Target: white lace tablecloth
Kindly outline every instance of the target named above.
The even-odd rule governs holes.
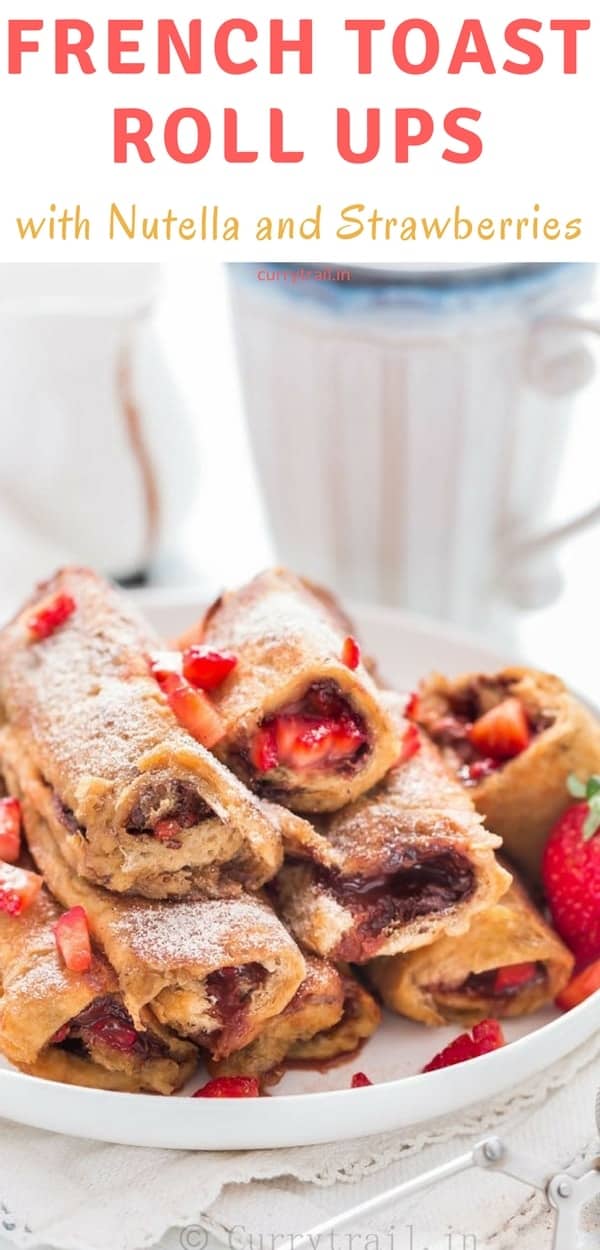
[[[600,1081],[600,1030],[598,1037],[524,1087],[517,1087],[495,1104],[475,1105],[461,1117],[441,1120],[407,1131],[357,1141],[291,1150],[207,1154],[136,1149],[85,1142],[0,1121],[0,1234],[10,1246],[64,1250],[142,1250],[159,1245],[166,1250],[201,1250],[214,1244],[210,1230],[234,1250],[277,1250],[285,1234],[301,1234],[327,1218],[460,1153],[490,1131],[499,1133],[518,1149],[540,1158],[550,1174],[565,1168],[584,1171],[598,1151],[593,1104]],[[439,1185],[398,1208],[388,1208],[369,1221],[369,1227],[350,1227],[318,1244],[313,1250],[515,1250],[551,1250],[552,1220],[542,1195],[499,1175],[474,1171]],[[582,1247],[600,1246],[600,1206],[587,1210]]]

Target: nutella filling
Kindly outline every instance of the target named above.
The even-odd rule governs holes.
[[[179,846],[178,836],[186,830],[214,817],[215,814],[190,783],[176,779],[161,781],[144,791],[130,813],[127,825],[127,833],[134,835],[157,836],[168,845]],[[52,795],[53,804],[58,820],[69,833],[86,837],[86,828],[79,824],[73,811],[64,802],[49,783],[45,782]]]
[[[469,997],[501,1000],[513,998],[525,990],[540,986],[546,982],[547,978],[546,968],[542,962],[538,961],[530,965],[527,977],[511,977],[511,965],[491,969],[481,973],[471,973],[460,985],[436,985],[429,988],[435,996],[442,997],[446,995],[452,996],[458,994]]]
[[[178,779],[157,782],[143,792],[130,813],[127,825],[127,832],[131,834],[155,836],[156,828],[164,822],[169,821],[181,831],[198,825],[214,816],[214,812],[200,796],[192,785]]]
[[[442,913],[471,896],[475,887],[475,876],[470,862],[455,850],[441,849],[416,861],[414,855],[394,871],[375,878],[351,879],[327,869],[318,869],[318,877],[327,890],[345,907],[352,911],[354,922],[352,930],[344,936],[336,951],[336,958],[351,962],[361,962],[377,953],[387,933],[393,926],[410,924],[423,917]]]
[[[84,827],[79,824],[72,810],[64,803],[56,792],[52,790],[53,805],[57,816],[60,822],[70,834],[79,834],[85,837],[86,831]]]
[[[169,1055],[168,1048],[162,1039],[150,1032],[137,1032],[127,1010],[119,1000],[111,996],[105,996],[97,999],[76,1016],[55,1035],[53,1043],[74,1054],[89,1056],[94,1044],[98,1043],[143,1060],[162,1058]]]
[[[225,967],[209,974],[205,982],[206,992],[212,1003],[212,1012],[219,1025],[219,1031],[199,1034],[193,1039],[200,1045],[207,1045],[215,1057],[222,1057],[243,1045],[247,1030],[249,1009],[253,993],[263,985],[268,975],[267,969],[256,961],[241,966]]]
[[[469,731],[478,719],[510,697],[514,697],[510,681],[497,676],[489,677],[482,675],[453,694],[445,714],[436,716],[429,714],[422,718],[422,723],[464,785],[468,787],[475,786],[487,777],[500,770],[509,762],[511,757],[492,756],[479,749],[470,739]],[[542,709],[534,710],[523,706],[531,740],[551,726],[554,718]]]

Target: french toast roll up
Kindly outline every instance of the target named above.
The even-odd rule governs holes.
[[[342,979],[343,995],[343,1008],[341,1018],[328,1028],[319,1030],[311,1037],[297,1040],[288,1053],[288,1058],[295,1062],[311,1064],[327,1064],[344,1057],[354,1055],[375,1032],[381,1022],[381,1010],[375,999],[344,965],[339,965],[338,970]]]
[[[568,775],[575,772],[583,779],[600,770],[600,724],[555,676],[523,667],[512,667],[495,674],[469,674],[450,679],[435,673],[423,683],[416,701],[415,716],[440,748],[448,764],[471,797],[489,828],[503,839],[505,852],[534,885],[538,880],[542,853],[549,831],[572,801],[567,790]]]
[[[282,857],[279,825],[256,797],[206,749],[179,725],[149,670],[149,656],[160,644],[149,628],[105,581],[86,569],[66,569],[50,580],[0,633],[0,712],[19,736],[21,750],[52,798],[53,810],[48,819],[63,855],[79,875],[117,892],[160,898],[198,893],[218,896],[244,888],[255,890],[274,874]],[[35,632],[37,623],[66,601],[72,607],[67,619],[41,638]]]
[[[52,809],[52,796],[21,757],[18,744],[7,727],[0,731],[0,764],[11,793],[20,799],[29,851],[53,894],[65,907],[84,906],[92,938],[115,970],[123,997],[136,1028],[148,1007],[161,1024],[221,1058],[249,1042],[268,1018],[283,1010],[296,991],[306,972],[300,951],[267,902],[257,895],[244,894],[223,899],[159,900],[126,897],[109,892],[80,877],[62,855],[47,821]]]
[[[471,1025],[487,1018],[516,1017],[533,1013],[554,1000],[570,979],[574,963],[572,954],[548,925],[516,879],[507,893],[491,907],[475,917],[469,931],[460,937],[443,937],[429,946],[404,955],[376,959],[367,968],[367,975],[387,1007],[405,1016],[433,1026],[455,1021]]]
[[[507,890],[511,877],[497,862],[494,852],[500,840],[486,831],[468,795],[449,773],[437,750],[415,726],[411,727],[411,756],[398,763],[372,791],[342,811],[316,821],[315,845],[298,846],[298,856],[288,858],[270,888],[283,921],[306,950],[332,960],[363,964],[379,955],[390,955],[427,945],[442,935],[464,933],[475,915],[496,901]],[[387,695],[402,738],[401,699]]]
[[[333,965],[313,957],[307,957],[305,976],[293,997],[280,1014],[268,1020],[253,1041],[220,1062],[208,1062],[211,1075],[240,1075],[257,1076],[273,1072],[280,1067],[294,1045],[314,1036],[317,1032],[331,1028],[339,1022],[343,1014],[344,996],[341,977]]]
[[[288,571],[278,569],[265,572],[238,591],[224,594],[208,612],[201,631],[204,645],[232,652],[238,660],[234,671],[214,694],[214,705],[225,725],[225,733],[214,750],[255,792],[302,812],[337,810],[373,786],[394,762],[399,748],[393,724],[355,641],[344,633],[344,621],[325,599]]]
[[[63,911],[44,887],[31,904],[17,915],[0,908],[0,1050],[13,1065],[30,1074],[66,1083],[120,1091],[171,1094],[181,1086],[197,1065],[197,1050],[191,1043],[181,1040],[159,1023],[150,1009],[142,1009],[136,1028],[125,1006],[115,974],[103,956],[95,952],[88,972],[72,972],[65,966],[55,943],[54,926]]]
[[[216,1076],[229,1075],[254,1076],[277,1075],[286,1062],[292,1065],[329,1063],[355,1052],[379,1025],[381,1012],[373,997],[345,970],[339,970],[326,961],[308,957],[306,961],[306,975],[295,995],[282,1013],[268,1022],[253,1042],[220,1063],[209,1063],[210,1073]]]

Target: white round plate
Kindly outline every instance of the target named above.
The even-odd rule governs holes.
[[[287,1147],[360,1137],[424,1122],[441,1115],[460,1111],[475,1101],[490,1099],[514,1085],[528,1080],[581,1044],[597,1030],[600,1013],[600,994],[594,996],[564,1016],[549,1008],[535,1016],[506,1024],[507,1047],[447,1070],[421,1075],[424,1064],[459,1031],[456,1026],[432,1030],[386,1013],[382,1027],[358,1057],[324,1074],[311,1071],[291,1072],[262,1100],[192,1100],[188,1094],[205,1082],[200,1072],[186,1091],[173,1098],[107,1092],[58,1084],[17,1073],[6,1064],[0,1072],[0,1115],[28,1125],[80,1137],[135,1146],[204,1150],[222,1150]],[[502,666],[507,660],[477,642],[446,628],[389,610],[368,608],[355,611],[359,631],[390,683],[407,690],[432,667],[449,673]],[[198,617],[200,607],[192,597],[142,594],[147,613],[167,638],[176,634]],[[350,1090],[351,1075],[359,1068],[375,1082],[372,1087]]]

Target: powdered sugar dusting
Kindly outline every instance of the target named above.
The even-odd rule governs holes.
[[[244,898],[186,902],[158,903],[142,900],[116,900],[111,924],[117,941],[127,946],[129,951],[155,970],[175,971],[179,969],[200,973],[229,965],[237,965],[257,960],[269,968],[286,955],[297,950],[294,942],[269,906],[257,899],[248,896]]]
[[[44,589],[40,599],[53,592],[70,593],[77,602],[74,615],[44,642],[31,643],[26,626],[32,605],[0,633],[0,694],[10,721],[28,728],[45,763],[43,770],[53,780],[60,775],[63,787],[72,790],[83,769],[88,774],[124,783],[136,776],[138,760],[166,736],[180,737],[181,744],[189,750],[191,738],[180,729],[147,669],[147,653],[159,645],[158,639],[134,611],[124,610],[118,595],[99,578],[85,570],[63,570]]]
[[[200,886],[204,866],[209,887],[212,864],[192,860],[188,874],[157,842],[154,849],[155,875],[148,862],[132,865],[128,818],[142,797],[174,777],[192,788],[214,814],[212,832],[216,861],[226,865],[233,859],[243,863],[243,878],[250,888],[260,885],[277,869],[280,853],[278,825],[238,778],[179,725],[148,669],[148,656],[160,646],[157,636],[102,579],[86,569],[66,569],[56,575],[0,634],[0,700],[12,729],[18,731],[32,763],[86,836],[79,867],[94,879],[117,889],[131,889],[150,894],[185,894]],[[37,602],[55,593],[68,593],[77,605],[73,615],[48,638],[33,643],[26,625]],[[128,852],[130,877],[118,877]],[[223,868],[225,889],[228,870]]]

